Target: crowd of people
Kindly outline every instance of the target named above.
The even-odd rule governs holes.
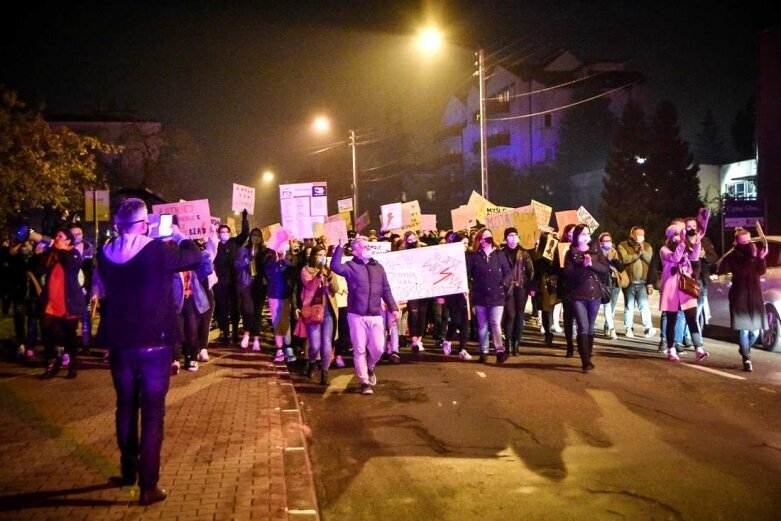
[[[484,226],[461,231],[387,233],[371,231],[366,237],[350,232],[347,245],[329,244],[327,237],[285,241],[269,249],[259,228],[250,229],[246,211],[238,231],[225,224],[213,228],[206,239],[194,241],[200,252],[199,265],[173,275],[173,310],[178,334],[173,337],[170,373],[193,372],[209,359],[210,331],[216,326],[220,334],[215,342],[257,352],[261,350],[261,332],[270,333],[275,362],[292,364],[303,357],[302,370],[309,378],[318,370],[321,385],[329,385],[328,370],[333,366],[344,368],[348,355],[368,358],[368,372],[381,360],[400,363],[399,348],[408,347],[414,354],[424,351],[422,339],[430,335],[436,349],[465,361],[487,362],[492,345],[498,364],[521,352],[527,325],[541,330],[545,345],[554,346],[554,333],[563,333],[566,357],[573,357],[576,347],[584,373],[592,370],[596,320],[602,313],[605,339],[659,336],[659,350],[672,362],[693,347],[696,362],[707,360],[698,319],[704,308],[710,276],[717,269],[749,272],[741,284],[751,288],[763,270],[766,250],[750,250],[746,230],[737,230],[734,247],[717,268],[718,255],[695,218],[674,219],[666,230],[664,243],[655,247],[646,241],[643,226],[632,227],[624,241],[616,242],[608,231],[594,238],[588,226],[571,224],[558,231],[544,231],[534,249],[522,249],[517,229],[506,228],[500,241]],[[109,304],[99,275],[96,248],[87,241],[79,224],[59,229],[51,239],[21,229],[2,247],[3,307],[13,314],[18,358],[29,361],[36,360],[36,348],[42,343],[45,362],[44,378],[54,377],[63,366],[68,368],[67,378],[77,377],[81,350],[104,346],[99,325],[96,339],[91,338],[93,323],[102,324],[103,308]],[[358,283],[355,269],[344,271],[340,258],[351,254],[373,274],[378,264],[364,243],[389,241],[391,251],[449,243],[463,243],[470,292],[398,303],[383,289]],[[750,320],[736,320],[745,370],[752,370],[749,349],[764,325],[760,293],[752,292],[750,305],[734,305],[750,315]],[[661,324],[658,329],[652,324],[649,296],[660,291]],[[355,339],[356,315],[376,317],[379,322]],[[570,246],[545,254],[549,235]],[[616,330],[615,309],[623,294],[623,330]],[[361,384],[370,379],[353,359]],[[694,281],[698,292],[692,295],[682,282]],[[641,333],[634,328],[636,308],[639,312]],[[372,303],[364,291],[380,299]],[[755,264],[746,268],[744,258]]]

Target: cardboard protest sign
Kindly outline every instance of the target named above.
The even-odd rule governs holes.
[[[548,206],[541,202],[536,201],[532,198],[531,204],[534,208],[538,223],[538,226],[541,228],[547,227],[549,224],[552,212],[552,207]]]
[[[557,246],[558,250],[560,267],[564,268],[566,254],[570,247],[571,243],[565,242],[559,242]]]
[[[572,224],[576,225],[580,223],[577,210],[568,210],[566,211],[555,212],[555,216],[557,223],[557,227],[560,233],[561,233],[568,224]]]
[[[419,229],[422,231],[437,231],[436,214],[424,214],[420,216],[420,225]]]
[[[452,230],[457,231],[467,230],[477,225],[476,224],[476,217],[475,210],[467,205],[463,205],[458,208],[451,210]]]
[[[382,223],[380,229],[383,230],[388,230],[401,228],[403,224],[402,203],[392,203],[381,206],[381,215]]]
[[[220,226],[221,220],[219,217],[212,216],[211,215],[210,220],[212,226],[215,230]]]
[[[246,209],[248,214],[254,215],[255,201],[255,188],[234,183],[233,182],[232,205],[232,211],[237,212],[241,212]]]
[[[497,244],[504,238],[504,231],[506,228],[514,226],[513,215],[515,210],[510,210],[486,215],[485,222],[486,227],[491,231],[495,238]]]
[[[356,218],[354,230],[358,233],[361,233],[363,229],[369,226],[370,222],[370,217],[368,211],[366,211]]]
[[[206,239],[211,232],[211,214],[209,208],[209,201],[205,199],[198,200],[154,205],[152,207],[154,214],[172,214],[177,216],[178,226],[182,233],[192,239]]]
[[[346,244],[348,239],[346,223],[341,218],[337,220],[328,222],[323,225],[324,231],[324,235],[328,238],[329,244],[339,244],[340,240],[342,244]]]
[[[402,203],[402,228],[404,232],[409,230],[416,231],[419,229],[421,212],[420,206],[418,200]]]
[[[486,215],[489,213],[498,213],[504,210],[489,201],[481,195],[474,191],[473,191],[467,204],[474,211],[476,219],[482,223],[486,223]]]
[[[579,223],[588,226],[590,233],[594,233],[595,230],[599,227],[599,223],[593,217],[583,206],[580,206],[577,212]]]
[[[557,248],[559,242],[558,238],[555,233],[549,233],[546,237],[546,242],[545,247],[543,253],[543,257],[547,259],[552,262],[554,259]]]
[[[353,225],[352,216],[350,211],[345,211],[347,212],[341,212],[338,214],[345,222],[348,229],[348,230],[352,230],[353,229]]]
[[[514,209],[514,224],[518,231],[520,242],[520,247],[526,249],[533,249],[536,245],[539,235],[538,221],[535,213],[529,205],[529,211],[520,211],[523,209]]]
[[[391,243],[388,241],[368,241],[367,244],[367,249],[371,251],[374,255],[387,253],[391,251]]]
[[[269,226],[262,228],[261,231],[264,242],[267,246],[269,242],[273,233],[281,227],[280,223],[276,223]]]
[[[337,200],[337,207],[339,212],[348,212],[353,210],[353,198],[352,197],[348,198],[342,199]]]

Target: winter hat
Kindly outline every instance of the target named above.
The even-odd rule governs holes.
[[[506,240],[509,234],[514,233],[515,233],[517,236],[518,232],[517,228],[513,227],[509,227],[504,230],[504,239]]]

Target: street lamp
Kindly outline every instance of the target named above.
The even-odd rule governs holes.
[[[261,179],[263,183],[268,183],[274,180],[274,173],[269,170],[267,170],[263,172]]]

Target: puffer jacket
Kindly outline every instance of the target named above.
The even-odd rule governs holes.
[[[489,256],[481,249],[467,256],[467,275],[471,283],[471,300],[474,305],[491,307],[504,305],[506,291],[509,286],[512,276],[512,272],[506,255],[496,248]]]
[[[382,310],[381,301],[384,301],[389,311],[398,311],[398,307],[392,294],[384,267],[373,258],[366,262],[356,257],[342,264],[343,248],[339,245],[335,250],[330,265],[331,270],[346,279],[348,287],[348,313],[352,313],[365,316],[382,316]]]

